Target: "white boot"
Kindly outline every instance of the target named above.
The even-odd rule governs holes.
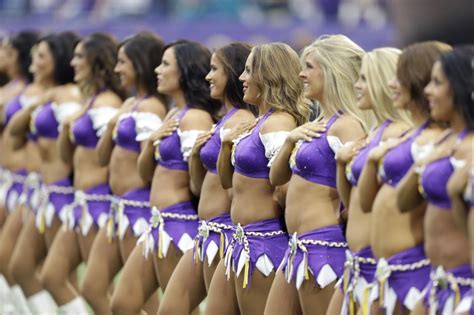
[[[32,314],[28,306],[26,299],[20,286],[19,285],[15,285],[11,287],[12,296],[14,297],[14,302],[16,307],[19,312],[19,314],[26,315],[32,315]]]
[[[57,314],[58,307],[50,294],[47,290],[43,290],[29,297],[27,300],[28,305],[34,315],[52,315]]]
[[[13,298],[10,287],[4,276],[0,273],[0,315],[11,315],[16,314],[19,312],[16,308],[14,303]]]
[[[58,315],[89,315],[88,311],[87,304],[81,297],[76,297],[78,298],[75,298],[69,302],[61,306],[59,306],[58,311]]]

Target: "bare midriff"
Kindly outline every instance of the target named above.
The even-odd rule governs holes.
[[[299,234],[311,231],[328,226],[335,225],[339,223],[338,217],[339,213],[339,199],[336,189],[326,186],[310,182],[297,175],[293,174],[290,180],[287,193],[286,201],[285,218],[289,234],[296,232]]]
[[[155,206],[161,209],[183,202],[192,201],[192,194],[189,187],[189,182],[190,180],[188,170],[175,170],[166,168],[162,166],[156,166],[152,181],[150,202],[152,206]]]
[[[240,223],[243,226],[247,225],[251,223],[269,219],[277,218],[282,214],[277,201],[273,198],[274,188],[268,179],[253,178],[234,172],[233,177],[233,199],[231,209],[231,217],[234,224]]]
[[[469,246],[469,241],[467,235],[458,227],[450,210],[448,209],[442,209],[433,205],[429,204],[426,211],[424,223],[425,229],[425,251],[433,266],[442,266],[446,269],[450,269],[465,264],[469,264],[470,259]]]
[[[103,183],[107,183],[108,177],[108,168],[100,166],[97,153],[95,149],[88,148],[80,146],[77,146],[74,155],[74,188],[80,190],[84,190],[95,187]]]
[[[28,141],[26,144],[26,157],[27,155],[26,164],[26,169],[28,173],[33,172],[37,172],[40,170],[41,162],[41,158],[38,144],[32,141]]]
[[[220,183],[218,175],[213,173],[207,172],[202,185],[200,199],[198,207],[198,214],[201,219],[207,220],[220,215],[230,212],[231,201],[229,197],[228,191],[223,188]]]
[[[2,153],[1,151],[2,157],[3,166],[9,170],[14,172],[26,169],[27,151],[25,146],[17,150],[11,150],[11,143],[12,139],[4,134],[2,138]]]
[[[137,163],[139,153],[133,151],[127,150],[119,146],[115,146],[111,154],[109,167],[110,169],[109,182],[112,192],[116,195],[120,196],[131,190],[146,187],[146,184],[139,175]]]
[[[346,230],[346,237],[348,245],[352,252],[356,252],[370,246],[370,235],[371,217],[371,213],[364,213],[361,208],[360,203],[358,188],[354,186],[351,191],[350,199],[350,203],[348,209],[348,218]]]
[[[41,159],[41,169],[42,179],[45,184],[50,184],[63,179],[71,175],[72,171],[72,167],[64,163],[60,156],[59,149],[56,139],[39,138],[37,143],[38,143],[39,152]]]
[[[372,209],[372,218],[370,226],[371,228],[370,235],[372,251],[377,258],[388,258],[398,253],[416,246],[423,243],[423,219],[425,211],[425,204],[421,204],[418,208],[412,210],[406,213],[402,213],[397,205],[396,199],[397,197],[395,188],[389,185],[385,184],[380,189],[374,201]]]

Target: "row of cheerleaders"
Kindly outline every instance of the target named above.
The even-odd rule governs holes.
[[[206,314],[473,314],[473,162],[474,116],[472,68],[474,46],[454,47],[436,41],[411,44],[402,50],[386,47],[366,52],[344,35],[322,36],[298,54],[283,42],[252,46],[236,42],[212,51],[199,43],[183,39],[166,45],[156,34],[141,32],[119,43],[109,34],[97,33],[82,38],[69,31],[40,37],[36,32],[20,32],[5,39],[0,49],[4,61],[0,67],[11,79],[0,91],[0,103],[3,111],[0,153],[0,298],[0,314],[87,314],[90,306],[96,314],[188,314],[205,309]],[[79,286],[75,280],[77,267],[85,261],[87,268]],[[157,289],[162,288],[163,296],[158,300]]]

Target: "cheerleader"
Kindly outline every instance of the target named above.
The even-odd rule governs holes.
[[[231,200],[228,192],[220,184],[216,165],[220,147],[221,137],[231,128],[243,121],[251,120],[255,118],[243,100],[243,89],[238,77],[243,71],[246,60],[250,52],[250,46],[239,43],[233,43],[215,51],[211,57],[210,70],[205,79],[210,83],[210,94],[213,99],[220,100],[224,106],[224,115],[221,119],[211,130],[200,135],[192,151],[189,162],[189,169],[191,181],[191,188],[200,198],[198,208],[198,213],[200,221],[193,251],[186,252],[179,262],[174,272],[160,306],[160,313],[171,314],[188,314],[199,305],[206,296],[214,272],[225,251],[226,245],[230,242],[232,235],[230,209]],[[209,304],[206,312],[228,314],[238,311],[237,304],[234,300],[233,308],[226,310],[213,310]],[[219,292],[219,296],[226,295],[235,300],[235,294],[232,282],[228,282],[225,292]]]
[[[364,212],[371,212],[370,237],[370,244],[373,254],[378,260],[370,300],[378,300],[378,304],[387,314],[406,313],[413,309],[422,290],[429,278],[430,263],[423,250],[423,217],[426,205],[422,204],[410,213],[402,213],[396,203],[396,187],[416,160],[423,158],[434,146],[433,139],[443,135],[444,126],[430,120],[428,103],[423,93],[423,89],[429,81],[431,67],[442,51],[448,50],[450,46],[437,42],[427,42],[407,46],[400,55],[397,67],[397,79],[392,81],[394,107],[409,110],[414,128],[395,140],[387,142],[372,149],[368,155],[367,160],[359,179],[359,197],[361,208]]]
[[[337,188],[342,201],[346,207],[347,220],[346,237],[349,249],[346,253],[346,261],[344,265],[344,279],[340,281],[339,290],[335,291],[328,313],[334,314],[341,313],[354,313],[364,305],[364,296],[373,280],[375,273],[376,261],[370,249],[370,213],[365,213],[361,211],[358,190],[358,181],[369,151],[380,143],[401,135],[410,125],[408,113],[404,110],[395,108],[391,99],[391,92],[388,85],[395,75],[398,57],[402,51],[394,48],[379,48],[365,54],[362,60],[361,72],[355,86],[359,108],[363,110],[372,110],[377,120],[377,126],[371,130],[368,136],[361,141],[346,145],[337,152]]]
[[[82,291],[84,296],[97,314],[111,314],[111,307],[108,289],[115,276],[126,263],[139,237],[147,227],[151,212],[149,204],[150,182],[142,179],[138,172],[137,161],[145,140],[160,126],[167,110],[165,99],[156,89],[156,77],[153,70],[160,63],[164,45],[161,39],[148,32],[143,32],[126,39],[119,47],[115,72],[119,75],[122,87],[134,94],[124,102],[118,113],[108,122],[106,131],[101,138],[97,148],[100,164],[109,167],[109,184],[114,196],[111,213],[108,218],[109,222],[99,223],[100,231],[93,245],[91,256],[87,267]],[[118,307],[127,310],[136,305],[136,294],[129,294],[121,301]],[[158,297],[154,296],[147,307],[148,313],[156,313]],[[121,287],[122,283],[128,286],[130,282],[123,282],[126,277],[124,272],[117,287]],[[137,314],[146,301],[137,306]]]
[[[209,63],[212,55],[206,47],[196,42],[181,40],[166,46],[161,63],[155,70],[158,78],[158,92],[165,94],[174,102],[175,108],[169,112],[162,126],[148,140],[139,158],[139,169],[143,179],[152,180],[150,200],[152,211],[149,229],[141,238],[135,250],[144,254],[147,259],[153,261],[158,282],[153,286],[148,286],[148,294],[154,291],[158,283],[165,293],[171,275],[181,257],[188,251],[192,250],[198,226],[198,220],[191,190],[188,163],[194,143],[199,135],[210,129],[221,106],[220,102],[211,98],[209,92],[209,86],[204,78],[209,71]],[[143,273],[141,276],[149,283],[151,275]]]
[[[365,137],[365,128],[370,125],[369,115],[364,116],[357,106],[354,84],[357,80],[364,51],[347,37],[340,35],[335,35],[320,38],[304,49],[302,56],[303,69],[300,75],[305,86],[304,95],[308,98],[319,102],[321,111],[318,119],[308,123],[290,132],[274,162],[270,174],[271,183],[280,185],[288,183],[288,189],[286,199],[285,220],[290,236],[289,245],[285,245],[285,254],[269,295],[265,312],[271,314],[278,312],[320,314],[326,311],[337,280],[342,274],[347,245],[339,219],[339,212],[342,208],[336,189],[336,168],[335,153],[344,143]],[[323,130],[318,130],[321,124],[325,125]]]
[[[225,268],[217,267],[214,277],[222,277],[222,271],[228,279],[234,278],[238,304],[241,314],[262,314],[266,300],[278,266],[283,258],[287,243],[288,237],[282,222],[282,211],[275,197],[276,186],[270,183],[269,177],[270,167],[289,131],[305,122],[309,115],[309,107],[303,100],[303,84],[298,76],[301,68],[297,54],[288,45],[280,43],[272,43],[259,46],[253,48],[247,60],[244,71],[240,77],[243,83],[244,101],[258,108],[259,116],[256,120],[236,126],[223,138],[218,160],[218,172],[223,188],[233,188],[231,211],[233,226],[232,239],[227,249],[224,262]],[[222,289],[222,280],[220,285],[211,284],[210,297],[219,296],[216,292]],[[223,299],[220,303],[230,303]]]
[[[427,203],[423,224],[424,245],[425,251],[432,264],[430,281],[422,293],[423,299],[416,311],[417,315],[428,313],[451,314],[465,296],[472,303],[472,288],[474,280],[470,262],[469,240],[466,234],[457,225],[452,210],[452,205],[447,190],[448,179],[455,169],[460,169],[472,161],[472,147],[474,143],[474,105],[472,97],[472,77],[471,64],[474,57],[474,50],[471,46],[444,53],[433,65],[430,82],[425,89],[431,112],[432,119],[447,122],[452,131],[436,148],[428,157],[415,163],[398,187],[398,203],[402,212],[412,213],[421,204]],[[470,312],[470,307],[466,307],[465,312]]]
[[[108,35],[97,33],[84,38],[75,46],[73,58],[70,63],[74,70],[74,81],[81,87],[83,105],[80,110],[62,123],[62,129],[58,136],[60,155],[66,165],[73,168],[74,176],[65,178],[55,183],[49,193],[69,191],[72,197],[68,204],[57,210],[63,224],[52,244],[42,270],[41,277],[44,286],[53,296],[59,307],[59,311],[69,314],[83,313],[87,311],[86,305],[77,291],[68,280],[69,275],[73,272],[82,261],[87,261],[88,255],[94,239],[100,213],[108,213],[110,202],[110,191],[107,183],[108,175],[108,169],[100,165],[95,148],[107,122],[117,110],[121,103],[122,92],[118,83],[118,79],[112,71],[116,60],[117,46],[115,40]],[[91,233],[83,233],[87,231],[95,231]]]

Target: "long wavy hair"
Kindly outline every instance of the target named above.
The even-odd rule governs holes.
[[[102,33],[94,33],[84,38],[81,42],[85,51],[85,56],[91,68],[91,74],[87,81],[81,84],[81,88],[87,94],[100,92],[99,91],[104,88],[109,89],[118,95],[123,99],[125,98],[125,93],[120,85],[119,78],[114,71],[115,66],[117,61],[118,43],[115,38],[108,34]]]
[[[302,62],[309,57],[313,58],[315,62],[319,65],[323,74],[324,87],[323,98],[321,102],[324,106],[321,107],[320,116],[325,116],[324,107],[332,112],[341,111],[347,113],[357,119],[367,131],[373,126],[375,119],[374,114],[370,112],[361,110],[356,106],[357,102],[354,84],[358,79],[361,66],[362,58],[365,53],[363,49],[347,37],[343,35],[323,35],[303,50],[302,57]]]
[[[362,71],[366,73],[368,90],[371,101],[373,105],[373,111],[379,123],[388,119],[395,121],[402,121],[408,124],[412,124],[408,111],[402,109],[400,110],[394,107],[391,96],[392,92],[389,86],[389,81],[394,79],[398,60],[402,50],[390,47],[385,47],[383,48],[378,48],[366,53],[362,60]]]
[[[439,58],[442,53],[449,51],[453,48],[447,44],[436,41],[427,41],[425,42],[417,43],[407,46],[400,55],[397,67],[397,77],[401,86],[405,87],[409,91],[411,100],[425,113],[429,113],[430,112],[428,99],[426,97],[424,93],[424,89],[431,79],[431,72],[433,65]]]
[[[126,55],[131,61],[136,75],[137,85],[144,89],[147,95],[158,97],[166,106],[167,104],[166,97],[157,91],[157,78],[154,69],[160,65],[165,46],[162,38],[150,32],[142,31],[124,40],[119,47],[123,47]]]
[[[37,42],[40,37],[39,33],[35,31],[23,31],[17,33],[12,36],[7,38],[6,41],[9,44],[17,51],[18,55],[18,65],[20,76],[30,82],[33,80],[33,75],[29,72],[29,68],[31,64],[32,60],[31,51]]]
[[[442,54],[440,60],[443,71],[449,82],[450,89],[452,93],[455,110],[463,117],[469,130],[474,130],[474,78],[473,74],[474,62],[474,45],[468,45],[456,48],[452,51]]]
[[[70,63],[73,56],[74,48],[80,40],[80,37],[76,34],[72,32],[63,32],[63,33],[47,35],[39,40],[38,43],[42,42],[46,43],[53,57],[54,63],[54,70],[53,77],[56,84],[61,85],[74,82],[74,71]]]
[[[310,109],[303,96],[303,83],[299,76],[301,70],[301,66],[298,55],[291,47],[283,43],[271,43],[254,47],[251,54],[252,58],[250,73],[251,77],[255,81],[260,94],[260,100],[265,104],[273,108],[278,111],[282,111],[291,115],[296,121],[299,126],[308,121],[310,114]]]
[[[239,79],[240,74],[244,71],[246,61],[251,51],[252,47],[246,43],[234,42],[218,49],[214,52],[215,56],[223,65],[223,69],[227,79],[226,85],[224,91],[225,99],[231,103],[233,107],[241,109],[247,109],[257,116],[258,110],[255,106],[247,104],[243,101],[243,84]]]
[[[222,105],[220,101],[211,98],[209,85],[205,78],[210,69],[210,65],[211,53],[207,47],[197,42],[186,40],[180,40],[166,45],[164,51],[170,48],[173,48],[180,76],[179,83],[180,87],[183,92],[187,105],[191,108],[196,108],[208,112],[217,122],[219,111]]]

